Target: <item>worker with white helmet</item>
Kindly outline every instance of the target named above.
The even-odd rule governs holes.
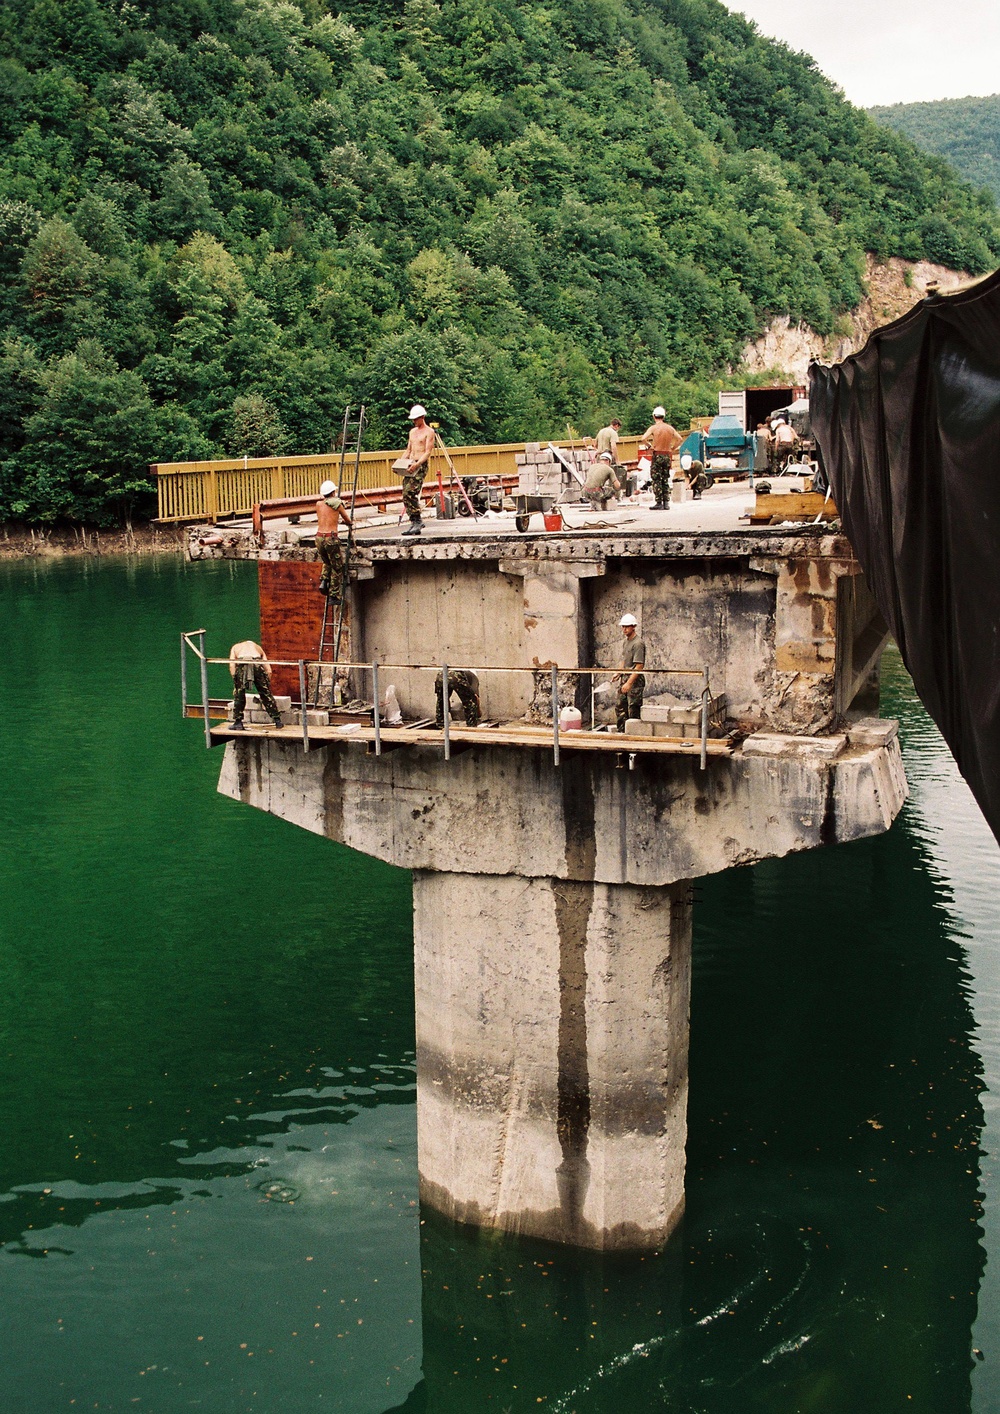
[[[321,483],[320,498],[316,503],[317,519],[316,545],[323,567],[319,587],[320,592],[338,602],[344,597],[345,588],[344,561],[339,539],[339,524],[342,519],[350,531],[352,521],[341,500],[338,489],[333,481],[328,480]]]
[[[672,456],[683,441],[681,434],[667,422],[665,408],[658,404],[653,410],[653,422],[640,439],[640,447],[652,448],[651,470],[652,486],[654,494],[654,509],[668,509],[670,501],[670,488]]]
[[[421,506],[419,498],[428,466],[429,458],[435,447],[435,431],[426,421],[426,409],[418,403],[411,407],[409,414],[412,424],[405,453],[398,466],[405,467],[402,483],[404,508],[410,519],[410,528],[403,534],[416,535],[422,532]]]
[[[621,491],[621,484],[616,474],[612,455],[610,451],[603,451],[587,474],[582,493],[583,499],[588,502],[591,509],[606,509],[611,500]]]
[[[627,612],[619,619],[624,638],[622,670],[615,679],[620,684],[616,705],[617,730],[624,734],[626,721],[630,718],[640,719],[645,686],[644,668],[646,659],[646,644],[637,635],[638,620],[632,613]]]

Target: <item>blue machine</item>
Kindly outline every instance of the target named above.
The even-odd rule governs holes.
[[[706,432],[699,431],[691,432],[680,447],[680,455],[687,453],[694,459],[701,460],[708,469],[711,458],[722,457],[734,460],[736,470],[749,473],[753,470],[756,453],[756,436],[746,432],[738,418],[731,415],[719,415],[713,419]]]

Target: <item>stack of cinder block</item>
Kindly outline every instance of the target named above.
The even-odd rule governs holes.
[[[575,498],[574,493],[579,493],[580,483],[566,468],[551,449],[538,443],[527,443],[524,452],[516,454],[515,459],[519,474],[518,494],[532,496],[547,496],[557,499],[565,497]],[[590,464],[588,454],[581,452],[563,451],[562,455],[573,464],[585,479]]]
[[[626,722],[626,735],[647,737],[700,738],[702,727],[702,710],[701,701],[672,704],[651,704],[642,706],[640,719],[631,719]],[[724,730],[726,698],[724,694],[709,698],[708,709],[708,735],[719,736]]]
[[[271,725],[271,719],[257,694],[247,694],[244,721],[251,725]],[[281,717],[282,725],[301,726],[301,714],[299,709],[292,710],[291,696],[276,695],[274,700]],[[329,724],[329,712],[323,709],[315,709],[307,708],[307,725],[312,726],[324,726]],[[233,717],[233,705],[230,701],[227,715],[230,722]]]

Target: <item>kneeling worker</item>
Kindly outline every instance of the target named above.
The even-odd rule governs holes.
[[[271,667],[260,645],[247,639],[232,646],[229,657],[229,666],[234,685],[232,730],[243,731],[247,689],[252,686],[258,694],[262,704],[276,727],[282,727],[282,721],[270,688]]]
[[[645,686],[645,677],[642,671],[645,665],[646,651],[645,643],[637,635],[637,619],[632,613],[625,613],[619,621],[624,635],[622,671],[618,676],[619,692],[616,704],[617,731],[624,733],[626,721],[630,718],[640,719]]]
[[[339,602],[344,596],[344,562],[339,540],[339,523],[342,519],[350,530],[352,522],[339,495],[338,489],[332,481],[327,480],[322,483],[320,490],[321,499],[316,502],[317,520],[316,546],[324,567],[319,584],[319,592]]]
[[[481,719],[481,710],[478,675],[472,670],[449,670],[448,676],[449,700],[447,707],[450,712],[450,699],[453,692],[457,695],[464,708],[466,724],[470,727],[477,727]],[[437,673],[435,680],[436,712],[435,719],[437,728],[443,728],[445,705],[443,699],[443,673]]]
[[[583,498],[589,502],[591,509],[605,509],[621,490],[621,484],[616,476],[611,452],[603,452],[588,473],[582,492]]]

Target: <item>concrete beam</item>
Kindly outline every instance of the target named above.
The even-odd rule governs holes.
[[[479,745],[450,763],[431,747],[412,747],[381,757],[367,756],[360,744],[332,744],[304,755],[300,743],[252,737],[227,746],[219,784],[220,792],[394,865],[421,870],[663,886],[768,858],[882,833],[890,826],[908,793],[897,738],[867,746],[851,744],[832,760],[790,741],[786,752],[711,758],[704,773],[694,757],[638,756],[631,770],[617,767],[627,756],[566,753],[559,767],[543,747],[513,751]]]

